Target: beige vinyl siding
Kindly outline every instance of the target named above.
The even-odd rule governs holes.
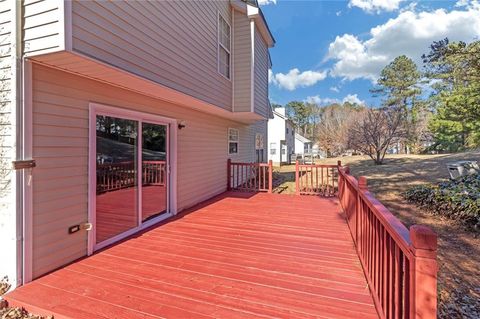
[[[12,115],[13,105],[11,97],[12,56],[12,40],[13,15],[11,3],[5,0],[0,2],[0,235],[11,233],[11,230],[5,229],[11,225],[8,222],[12,213],[16,210],[12,202],[12,189],[11,184],[15,174],[11,168],[11,162],[14,157],[14,146],[15,140],[14,125]],[[4,238],[1,235],[2,243]]]
[[[12,31],[14,14],[12,11],[12,5],[6,1],[1,1],[0,4],[0,216],[0,234],[9,233],[4,227],[10,226],[7,221],[16,208],[12,206],[12,182],[15,174],[11,168],[11,162],[14,158],[15,134],[14,130],[13,115],[12,113],[14,106],[12,102],[12,66],[13,59],[12,44],[13,38]]]
[[[15,177],[15,172],[12,168],[12,161],[15,160],[16,153],[15,132],[15,108],[14,91],[12,87],[14,71],[14,56],[13,45],[15,40],[14,25],[14,7],[15,3],[8,1],[0,1],[0,242],[2,254],[0,264],[0,277],[9,276],[9,283],[15,287],[18,283],[16,282],[18,273],[17,266],[17,227]]]
[[[233,59],[234,81],[234,112],[251,112],[251,62],[252,55],[250,21],[244,12],[234,11],[234,25],[233,29],[234,51]]]
[[[269,63],[268,48],[261,35],[256,27],[254,35],[255,36],[254,73],[254,111],[259,114],[267,118],[269,114],[268,91],[268,75]]]
[[[107,63],[228,110],[232,109],[232,82],[221,75],[218,71],[218,63],[217,22],[219,13],[231,24],[230,5],[228,1],[130,1],[126,2],[112,1],[74,1],[72,7],[72,42],[73,50]]]
[[[33,272],[34,278],[86,254],[87,248],[87,239],[85,231],[68,235],[67,230],[69,226],[87,221],[88,197],[88,145],[89,103],[93,102],[156,114],[185,121],[186,127],[178,132],[178,210],[184,209],[224,191],[226,187],[226,162],[229,157],[236,161],[253,161],[255,157],[254,144],[255,132],[266,130],[265,122],[249,125],[241,124],[148,97],[119,88],[35,64],[33,72],[33,155],[37,162],[37,166],[33,172]],[[240,138],[239,155],[228,156],[228,129],[231,127],[239,129]]]
[[[24,30],[23,39],[24,54],[28,56],[43,54],[47,52],[60,51],[64,49],[64,31],[65,27],[64,22],[64,9],[63,0],[23,0],[23,32]]]

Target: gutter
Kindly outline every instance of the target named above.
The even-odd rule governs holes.
[[[23,49],[22,38],[22,1],[12,1],[13,5],[12,12],[14,12],[12,34],[13,46],[11,51],[12,65],[12,82],[11,86],[12,106],[14,107],[12,119],[16,126],[15,135],[16,146],[15,144],[16,160],[14,163],[15,175],[16,209],[15,208],[16,218],[16,257],[16,281],[15,286],[19,286],[23,284],[23,275],[24,271],[23,266],[23,252],[24,234],[23,230],[24,220],[24,169],[17,170],[15,163],[24,159],[24,151],[23,147],[24,133],[24,112],[22,100],[23,77],[22,56]]]

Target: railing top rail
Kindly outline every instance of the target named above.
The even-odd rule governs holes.
[[[255,163],[239,162],[230,162],[230,165],[234,165],[251,166],[264,166],[268,167],[269,165],[269,163],[265,163],[261,162],[260,163],[254,162]]]
[[[306,167],[310,167],[327,168],[336,168],[339,166],[335,164],[312,164],[298,163],[298,166]]]
[[[403,223],[396,217],[377,199],[373,195],[370,191],[366,190],[360,191],[357,178],[347,174],[340,167],[339,171],[342,176],[354,187],[361,197],[399,246],[399,247],[409,258],[412,254],[411,247],[411,241],[409,231]]]

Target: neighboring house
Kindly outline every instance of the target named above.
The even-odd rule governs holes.
[[[251,1],[193,1],[189,2],[157,1],[14,1],[0,1],[0,15],[2,20],[1,45],[1,155],[0,242],[2,247],[0,275],[8,275],[13,286],[18,286],[177,213],[226,190],[226,160],[249,162],[266,160],[267,121],[271,116],[268,94],[269,49],[275,43],[260,9]],[[12,161],[16,161],[16,169],[12,169]]]
[[[312,154],[316,157],[321,158],[325,158],[326,156],[326,152],[322,150],[319,144],[318,143],[314,143],[312,147]]]
[[[290,163],[291,154],[295,153],[294,128],[293,123],[286,117],[285,108],[277,108],[273,110],[273,119],[268,121],[268,144],[269,152],[268,159],[272,161],[274,165],[279,166],[282,164],[286,164]]]
[[[308,139],[297,133],[295,133],[295,153],[298,154],[311,154],[312,152],[312,141]]]

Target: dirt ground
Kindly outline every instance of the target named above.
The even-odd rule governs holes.
[[[441,155],[391,155],[387,157],[383,165],[377,166],[366,156],[357,156],[323,159],[317,163],[334,164],[340,159],[343,165],[350,166],[352,176],[367,176],[369,188],[381,202],[408,226],[415,224],[427,224],[437,232],[439,239],[438,261],[439,267],[438,293],[439,299],[439,318],[480,318],[480,234],[469,231],[454,221],[443,219],[428,214],[414,205],[407,202],[400,195],[411,186],[424,183],[434,183],[448,178],[446,163],[458,160],[476,160],[480,162],[480,151],[475,152]],[[286,193],[295,193],[295,165],[274,168],[274,182],[275,192]]]

